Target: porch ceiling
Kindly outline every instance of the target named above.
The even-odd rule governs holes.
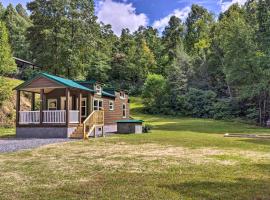
[[[40,90],[43,89],[44,89],[44,93],[49,93],[56,89],[62,89],[58,87],[59,88],[30,88],[28,89],[26,88],[21,91],[30,92],[32,92],[40,94]]]

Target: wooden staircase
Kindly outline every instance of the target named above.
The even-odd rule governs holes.
[[[96,110],[98,111],[93,111],[85,120],[82,124],[78,125],[78,126],[75,131],[71,134],[70,138],[73,139],[80,139],[85,138],[83,139],[88,139],[88,133],[90,133],[94,131],[94,138],[96,135],[95,129],[97,126],[102,127],[102,135],[104,136],[103,128],[104,126],[104,110]]]
[[[83,124],[82,124],[78,125],[78,126],[75,131],[71,134],[70,138],[73,139],[82,139],[84,137],[83,128]]]

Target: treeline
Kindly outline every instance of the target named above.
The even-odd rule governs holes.
[[[225,13],[220,14],[216,21],[212,14],[202,7],[194,5],[185,22],[183,23],[178,19],[174,17],[171,18],[169,25],[164,32],[162,38],[164,48],[165,47],[168,60],[166,67],[168,73],[162,74],[149,74],[145,83],[143,91],[143,96],[148,112],[200,117],[206,117],[219,119],[240,117],[249,120],[255,121],[261,125],[265,125],[269,117],[269,106],[270,54],[270,1],[260,0],[250,0],[242,7],[236,4],[231,6]]]
[[[6,26],[9,33],[9,42],[14,56],[35,62],[44,70],[52,73],[74,79],[95,79],[114,86],[128,90],[133,95],[142,95],[147,112],[210,118],[232,118],[239,117],[255,121],[262,125],[268,120],[269,114],[270,42],[270,2],[265,0],[250,0],[243,6],[233,5],[216,19],[214,15],[206,9],[197,5],[193,5],[187,19],[183,21],[173,15],[163,33],[151,27],[140,27],[136,32],[132,33],[127,29],[123,30],[121,36],[117,37],[113,32],[110,25],[98,23],[94,8],[94,2],[90,0],[79,0],[69,1],[57,0],[51,1],[35,0],[26,5],[30,12],[30,17],[22,6],[18,4],[14,9],[11,4],[6,8],[0,7],[1,26]],[[24,78],[26,79],[33,75],[33,71],[25,71]],[[0,60],[0,70],[6,69]]]

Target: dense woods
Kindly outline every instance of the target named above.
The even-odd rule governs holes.
[[[14,73],[14,62],[11,55],[35,62],[43,70],[54,74],[74,79],[95,79],[118,88],[123,88],[133,95],[141,96],[146,106],[145,112],[220,119],[242,118],[264,125],[269,117],[270,103],[269,99],[270,61],[270,2],[265,0],[249,0],[242,8],[236,3],[218,17],[199,5],[193,5],[187,19],[183,21],[173,15],[163,33],[151,27],[140,27],[136,32],[132,33],[127,29],[123,30],[121,36],[117,37],[113,32],[110,25],[99,23],[95,15],[94,2],[90,0],[79,0],[69,1],[57,0],[51,1],[35,0],[27,4],[30,16],[20,4],[15,7],[9,5],[6,9],[0,4],[0,75],[2,76]],[[29,78],[36,72],[26,71],[24,78]]]

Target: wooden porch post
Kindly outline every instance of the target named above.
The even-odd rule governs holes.
[[[70,93],[69,88],[66,88],[66,124],[68,127],[69,123],[69,101]]]
[[[80,91],[79,96],[78,103],[79,117],[79,124],[81,124],[82,123],[81,118],[81,105],[82,95]]]
[[[20,118],[19,120],[20,109],[20,92],[21,91],[17,90],[16,105],[16,124],[20,124],[19,123]]]
[[[31,110],[34,111],[35,111],[35,94],[36,93],[32,92],[31,99]]]
[[[44,89],[41,89],[40,92],[40,124],[44,123],[43,122],[43,113],[45,101],[44,94]]]

